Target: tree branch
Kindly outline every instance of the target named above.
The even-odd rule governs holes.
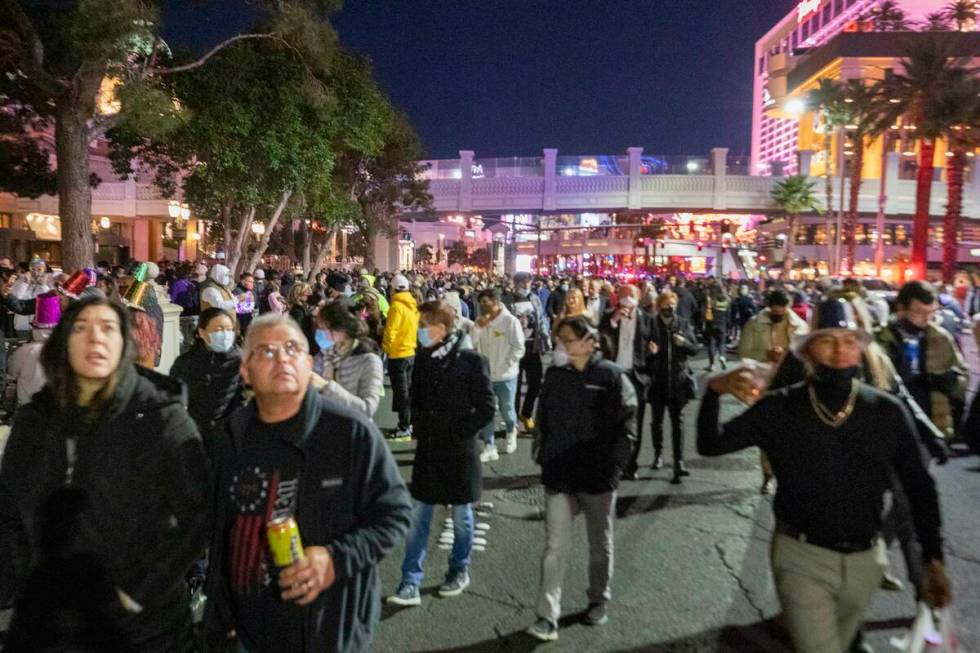
[[[238,41],[254,39],[265,39],[277,41],[295,51],[295,48],[279,35],[272,33],[265,33],[263,34],[240,34],[221,42],[197,60],[191,63],[169,68],[151,68],[147,71],[147,75],[165,75],[192,70],[201,66],[211,58],[225,48]]]

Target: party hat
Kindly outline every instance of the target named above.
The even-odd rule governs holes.
[[[95,285],[97,280],[97,274],[95,270],[91,268],[85,268],[74,273],[62,284],[61,291],[67,296],[73,299],[78,299],[81,293],[87,288]]]
[[[146,262],[136,263],[131,275],[135,282],[145,282],[148,270],[148,266]]]
[[[142,305],[149,287],[144,281],[134,279],[127,290],[123,299],[127,306],[140,310],[145,310]]]
[[[53,329],[59,322],[61,315],[60,297],[53,291],[36,296],[35,317],[31,324],[32,327],[40,329]]]

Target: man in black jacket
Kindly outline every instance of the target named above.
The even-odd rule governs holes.
[[[306,338],[289,318],[269,313],[252,322],[243,350],[242,377],[255,390],[255,399],[230,418],[216,444],[214,499],[215,522],[210,567],[221,572],[208,575],[206,621],[211,638],[222,640],[234,629],[248,651],[289,651],[348,652],[368,650],[380,613],[380,584],[377,563],[397,545],[411,524],[410,498],[393,459],[376,426],[364,417],[321,398],[310,386],[313,362],[306,349]],[[305,556],[284,569],[274,567],[266,543],[266,526],[271,520],[291,517],[297,522]]]
[[[626,374],[596,351],[598,335],[584,315],[563,320],[557,335],[561,346],[555,350],[554,364],[547,372],[537,414],[538,430],[533,449],[535,460],[542,466],[542,481],[546,490],[545,518],[546,544],[542,559],[540,584],[536,608],[538,621],[527,630],[528,634],[545,641],[557,639],[562,581],[572,537],[573,519],[578,512],[584,512],[590,545],[587,625],[601,625],[607,621],[607,603],[611,597],[610,584],[613,568],[613,528],[615,517],[616,492],[621,474],[629,459],[632,442],[636,437],[636,394]]]
[[[542,355],[550,350],[550,326],[549,321],[539,297],[531,291],[531,276],[526,273],[519,273],[514,275],[514,291],[504,294],[502,301],[510,312],[520,321],[525,337],[525,353],[520,361],[514,405],[519,411],[520,425],[526,433],[531,433],[534,428],[533,416],[543,377],[543,368]],[[522,403],[522,377],[528,387]]]
[[[655,342],[655,325],[651,316],[638,308],[640,291],[635,286],[626,284],[618,289],[619,307],[603,316],[599,329],[603,355],[608,360],[615,363],[625,371],[637,394],[637,410],[636,419],[637,437],[636,444],[629,463],[624,471],[623,478],[627,480],[637,480],[637,461],[641,444],[647,393],[650,382],[650,365],[653,355],[657,353],[657,346]]]
[[[714,456],[757,445],[769,455],[778,483],[774,506],[776,521],[771,556],[775,582],[788,629],[798,651],[837,652],[848,648],[883,576],[888,557],[881,537],[883,497],[893,469],[909,499],[926,571],[918,595],[932,607],[944,607],[951,602],[951,589],[944,570],[939,502],[935,485],[921,457],[911,417],[899,400],[860,381],[862,354],[870,338],[858,329],[853,309],[846,301],[831,299],[817,306],[813,329],[798,351],[807,364],[807,381],[766,394],[742,414],[718,428],[719,396],[727,392],[751,403],[758,397],[763,381],[744,368],[712,379],[702,402],[698,426],[698,450],[701,455]]]
[[[698,352],[699,346],[690,321],[677,314],[678,297],[672,291],[664,291],[657,299],[658,314],[655,320],[655,356],[652,367],[652,381],[648,395],[652,410],[651,431],[654,450],[653,470],[660,470],[663,466],[663,423],[665,412],[670,414],[672,434],[671,442],[674,460],[672,484],[679,484],[689,473],[684,463],[682,411],[687,402],[694,398],[696,391],[694,378],[687,360]]]

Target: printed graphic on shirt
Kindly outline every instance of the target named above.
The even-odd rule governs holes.
[[[513,313],[522,324],[525,339],[531,338],[536,327],[536,317],[533,303],[528,300],[515,302],[513,306]]]
[[[253,595],[272,585],[272,577],[270,571],[272,564],[267,542],[266,527],[271,520],[294,515],[299,481],[298,475],[287,479],[282,478],[282,469],[265,470],[257,466],[244,467],[233,477],[229,489],[229,498],[236,513],[229,536],[229,569],[232,588],[238,595]]]

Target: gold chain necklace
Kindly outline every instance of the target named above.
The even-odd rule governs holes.
[[[809,397],[812,406],[818,418],[824,423],[833,428],[838,428],[845,423],[852,413],[855,407],[860,385],[857,380],[852,379],[850,393],[847,402],[841,410],[835,413],[822,404],[817,397],[815,390],[812,384],[808,384]]]

